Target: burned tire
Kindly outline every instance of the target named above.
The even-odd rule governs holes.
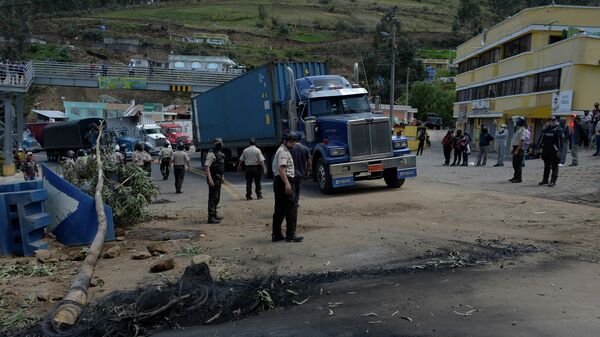
[[[324,162],[323,158],[319,158],[317,161],[317,183],[318,181],[320,191],[325,194],[331,194],[333,191],[332,182],[328,167]]]
[[[397,169],[395,168],[389,168],[384,171],[384,180],[386,184],[389,188],[397,188],[401,187],[404,183],[406,179],[399,179],[397,176]]]

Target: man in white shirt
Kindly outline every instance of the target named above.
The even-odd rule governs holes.
[[[256,141],[253,137],[250,141],[249,145],[243,152],[239,159],[237,170],[240,172],[243,164],[245,167],[246,193],[246,200],[252,200],[252,182],[254,181],[257,199],[262,199],[261,177],[266,170],[264,162],[265,159],[260,149],[256,147]]]
[[[524,156],[524,152],[523,148],[525,143],[525,119],[522,117],[518,117],[515,123],[516,127],[517,127],[513,135],[512,142],[511,141],[512,148],[513,164],[514,174],[513,178],[509,180],[512,183],[522,183],[522,172]]]
[[[277,151],[274,157],[272,168],[274,176],[273,189],[274,187],[275,200],[272,230],[272,241],[275,242],[285,240],[288,242],[301,242],[304,238],[296,235],[297,215],[297,209],[295,203],[293,186],[292,182],[294,178],[294,162],[290,151],[293,149],[295,140],[293,136],[286,134],[283,138],[282,144]],[[286,236],[284,237],[281,232],[284,217],[286,220]]]

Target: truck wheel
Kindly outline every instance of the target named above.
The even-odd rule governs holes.
[[[323,158],[319,158],[317,162],[317,179],[319,186],[320,191],[325,194],[331,194],[333,191],[332,183],[330,174],[329,174],[327,165],[324,162]]]
[[[395,168],[389,168],[384,171],[384,178],[385,182],[389,188],[397,188],[401,187],[404,183],[406,179],[398,179],[397,174],[397,169]]]

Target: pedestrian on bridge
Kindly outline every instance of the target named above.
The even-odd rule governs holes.
[[[91,61],[89,66],[90,72],[90,78],[93,78],[96,74],[96,64]]]
[[[184,144],[177,144],[177,150],[172,155],[172,159],[171,164],[173,165],[175,180],[175,184],[176,194],[181,194],[182,192],[181,190],[184,179],[186,167],[189,171],[191,167],[190,163],[190,159],[188,155],[184,150]]]
[[[207,183],[209,187],[208,208],[208,224],[218,224],[222,218],[217,213],[217,207],[220,201],[221,186],[224,181],[225,157],[222,151],[223,146],[223,142],[221,138],[215,138],[213,142],[214,145],[210,152],[207,154],[205,163],[207,179]]]
[[[135,64],[133,59],[129,61],[128,68],[128,73],[131,77],[135,76]]]
[[[169,142],[165,142],[164,147],[160,150],[159,154],[160,170],[163,177],[163,180],[167,180],[170,174],[169,169],[171,165],[171,159],[173,154],[173,150],[169,147]]]
[[[109,66],[107,62],[108,61],[104,61],[101,67],[102,73],[103,76],[107,76],[108,74]]]
[[[261,151],[256,145],[256,140],[252,138],[249,143],[249,145],[243,152],[239,159],[237,171],[240,172],[243,164],[245,168],[246,192],[246,200],[252,200],[252,183],[254,182],[257,199],[262,199],[261,177],[266,171],[265,162],[264,164],[265,158]]]

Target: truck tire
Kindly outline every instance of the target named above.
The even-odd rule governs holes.
[[[328,168],[327,163],[326,165],[322,157],[317,160],[317,183],[318,181],[320,191],[325,194],[332,194],[333,190],[331,178]]]
[[[389,188],[397,188],[401,187],[404,183],[406,179],[399,179],[397,176],[397,169],[395,168],[389,168],[384,171],[384,178],[385,182]]]

